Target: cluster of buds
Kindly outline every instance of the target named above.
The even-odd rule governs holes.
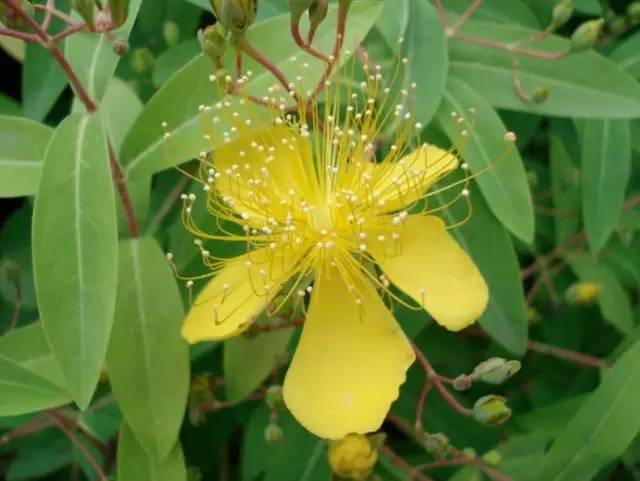
[[[271,411],[271,418],[269,423],[266,427],[264,433],[265,441],[270,444],[278,443],[284,439],[284,433],[277,421],[277,410],[283,406],[283,401],[282,386],[278,385],[272,385],[266,390],[265,397],[265,402]]]
[[[328,452],[328,459],[331,470],[333,474],[341,479],[361,481],[367,478],[370,474],[378,459],[378,452],[377,450],[384,440],[384,436],[376,435],[370,437],[360,434],[349,434],[343,438],[331,442]]]

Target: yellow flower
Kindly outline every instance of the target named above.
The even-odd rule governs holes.
[[[381,75],[372,75],[356,89],[326,83],[323,110],[316,103],[299,105],[296,115],[284,111],[288,95],[271,88],[272,96],[264,99],[273,107],[266,109],[238,98],[200,109],[205,138],[211,142],[213,154],[202,152],[200,178],[205,192],[207,209],[215,216],[223,233],[209,234],[199,229],[190,213],[197,196],[183,196],[183,221],[196,238],[204,261],[215,277],[199,292],[181,331],[189,342],[226,339],[244,332],[267,306],[276,311],[292,298],[311,296],[303,331],[283,386],[284,403],[301,424],[320,437],[338,439],[350,433],[368,433],[379,429],[415,357],[412,347],[382,298],[418,309],[425,309],[439,324],[455,332],[472,324],[484,311],[488,298],[487,286],[473,262],[447,231],[451,227],[434,214],[442,207],[428,205],[427,196],[457,189],[457,198],[469,203],[467,170],[451,152],[420,142],[420,126],[381,81]],[[221,259],[206,250],[202,242],[213,239],[246,244],[248,253],[232,259]],[[397,124],[388,152],[376,162],[376,138],[390,117]],[[458,168],[465,173],[464,178],[427,190]],[[238,227],[227,233],[230,222]],[[406,99],[407,91],[397,94]]]
[[[378,453],[372,447],[367,437],[360,434],[350,434],[343,438],[332,442],[329,447],[328,458],[332,472],[341,478],[359,480],[365,479],[371,471],[378,459]]]

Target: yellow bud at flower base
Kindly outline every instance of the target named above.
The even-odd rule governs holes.
[[[328,455],[329,464],[333,473],[341,478],[357,480],[364,480],[370,473],[378,459],[378,453],[373,448],[369,440],[366,436],[359,434],[350,434],[341,439],[330,443]]]
[[[596,283],[582,282],[574,284],[567,289],[565,295],[568,302],[573,305],[590,305],[596,302],[599,294],[602,290],[602,286]]]

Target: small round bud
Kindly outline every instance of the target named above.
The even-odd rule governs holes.
[[[444,458],[448,456],[451,450],[451,444],[449,438],[445,434],[441,433],[434,433],[432,434],[427,434],[424,439],[422,443],[427,452],[438,458]]]
[[[467,447],[462,450],[462,455],[465,459],[469,460],[473,460],[477,458],[478,457],[477,453],[473,448]]]
[[[573,12],[573,0],[562,0],[554,6],[552,13],[552,20],[550,26],[550,28],[554,30],[559,28],[566,24],[572,16]]]
[[[497,357],[493,357],[483,362],[476,366],[472,374],[472,378],[477,381],[484,382],[489,384],[498,385],[503,383],[519,371],[521,367],[520,361],[514,360],[507,360]]]
[[[179,26],[174,22],[169,20],[164,22],[162,32],[164,40],[168,47],[174,46],[178,44],[180,40],[180,33]]]
[[[512,412],[506,403],[506,398],[498,395],[488,395],[477,400],[472,410],[472,415],[475,420],[482,424],[490,426],[494,426],[502,424],[508,420],[511,416]]]
[[[578,52],[592,48],[596,43],[602,31],[604,23],[604,19],[597,19],[584,22],[574,31],[571,37],[571,52]]]
[[[549,95],[549,88],[545,85],[537,85],[534,90],[531,96],[531,100],[535,103],[544,103],[548,99]]]
[[[640,1],[634,1],[627,6],[626,12],[628,17],[632,24],[636,24],[640,22]]]
[[[505,141],[513,143],[516,142],[517,138],[516,134],[513,132],[507,132],[504,136]]]
[[[483,455],[482,458],[486,464],[490,466],[495,468],[499,466],[502,462],[502,457],[499,452],[495,450],[491,450]]]
[[[339,440],[332,441],[329,447],[328,456],[329,464],[333,473],[342,478],[356,480],[364,480],[370,473],[378,459],[378,453],[372,446],[369,440],[366,436],[359,434],[350,434]]]
[[[114,53],[120,57],[124,56],[129,50],[129,45],[128,41],[124,38],[121,37],[117,37],[112,40],[111,45]]]
[[[570,286],[565,293],[565,297],[568,303],[572,305],[588,306],[593,304],[596,302],[599,295],[602,290],[602,286],[600,284],[587,282],[579,282]]]
[[[270,444],[278,443],[284,439],[284,434],[282,430],[279,425],[272,421],[265,429],[264,434],[265,441]]]
[[[146,48],[136,48],[131,52],[130,63],[131,68],[135,73],[139,74],[143,74],[151,71],[155,62],[154,56],[150,49]]]
[[[328,11],[328,4],[327,0],[314,0],[314,1],[310,8],[309,7],[310,32],[315,33],[320,24],[324,21],[327,15]]]
[[[272,385],[267,389],[265,397],[265,401],[270,408],[276,408],[282,405],[283,401],[282,386],[278,385]]]
[[[226,49],[226,37],[223,28],[217,23],[216,25],[207,27],[203,30],[198,30],[198,39],[203,51],[216,65],[220,65]]]
[[[243,34],[254,21],[257,13],[257,0],[221,0],[220,13],[219,21],[235,36],[239,36]]]
[[[20,265],[16,262],[12,260],[4,260],[0,265],[1,270],[4,272],[8,280],[17,285],[20,281]]]

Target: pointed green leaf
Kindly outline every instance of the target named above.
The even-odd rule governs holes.
[[[41,180],[35,203],[32,236],[34,272],[37,298],[44,329],[53,351],[63,371],[69,389],[78,405],[83,408],[89,404],[101,371],[114,315],[117,273],[117,236],[114,192],[102,123],[98,115],[88,116],[73,114],[65,119],[57,128],[46,151]]]
[[[631,172],[631,151],[629,125],[628,121],[604,120],[586,120],[582,134],[582,173],[583,177],[582,200],[583,217],[588,241],[592,251],[597,252],[605,245],[618,223],[624,202],[626,189]]]
[[[62,70],[47,50],[37,43],[27,43],[22,77],[22,94],[24,113],[26,117],[41,122],[49,112],[64,90],[67,85],[67,80]]]
[[[156,241],[152,237],[120,242],[118,289],[115,318],[107,355],[107,364],[110,381],[124,417],[141,445],[150,453],[160,458],[168,454],[175,445],[186,407],[189,385],[189,366],[188,347],[180,335],[180,328],[184,315],[181,297],[172,271]]]
[[[126,138],[123,147],[122,155],[130,177],[149,175],[184,162],[210,147],[203,137],[198,114],[198,105],[210,105],[217,100],[217,87],[208,80],[214,70],[208,57],[200,55],[187,64],[168,80],[147,105]],[[288,33],[289,25],[289,15],[284,14],[254,25],[247,33],[248,39],[290,78],[301,76],[305,85],[315,85],[321,77],[324,70],[323,63],[299,50]],[[344,43],[352,49],[362,40],[374,23],[381,10],[380,2],[373,0],[353,0],[349,15],[349,21]],[[323,51],[331,51],[335,38],[335,27],[337,10],[334,6],[329,9],[328,17],[321,25],[314,41],[314,48]],[[274,81],[273,77],[249,59],[245,59],[245,67],[254,72],[250,86],[251,93],[264,96]],[[171,139],[166,143],[163,139],[164,131],[160,124],[165,121],[171,131]],[[234,52],[229,51],[226,60],[227,64],[233,64]],[[340,58],[344,62],[348,57],[343,54]],[[309,63],[307,68],[301,68],[302,63]]]
[[[506,128],[495,111],[478,92],[460,80],[449,78],[445,99],[438,110],[437,117],[439,124],[456,145],[474,173],[483,171],[476,180],[492,212],[505,227],[525,243],[531,243],[534,233],[534,219],[531,195],[523,162],[515,145],[511,146],[505,140]],[[473,127],[458,124],[452,116],[452,110],[467,120]],[[461,138],[461,130],[468,130],[468,139]],[[475,115],[468,114],[471,108],[475,109]]]
[[[640,430],[640,417],[637,413],[637,401],[640,395],[640,343],[636,343],[619,359],[611,370],[606,373],[602,383],[586,401],[560,434],[546,455],[544,464],[536,479],[548,481],[571,481],[592,479],[602,467],[613,461],[622,454]]]
[[[117,481],[187,481],[187,472],[181,447],[177,443],[166,457],[161,458],[151,455],[139,444],[130,428],[123,422],[120,432],[117,455]]]
[[[26,327],[20,328],[0,337],[0,390],[2,394],[0,398],[0,416],[13,416],[33,412],[58,406],[69,402],[71,398],[64,388],[64,379],[55,359],[52,354],[40,323],[36,323]]]
[[[35,194],[39,182],[41,169],[45,150],[53,131],[45,125],[19,117],[0,116],[0,197],[13,197],[31,195]]]

